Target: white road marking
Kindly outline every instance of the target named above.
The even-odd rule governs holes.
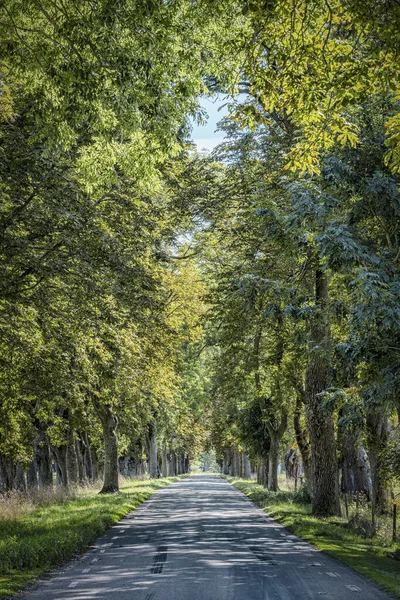
[[[125,531],[125,529],[123,529],[119,531],[121,532],[119,533],[124,533]]]
[[[361,590],[362,589],[354,585],[346,585],[347,588],[354,592],[360,592]]]
[[[309,566],[321,566],[323,565],[319,562],[313,562],[315,563],[310,563]]]
[[[105,549],[101,549],[103,550],[100,550],[100,553],[105,553]]]
[[[341,577],[338,573],[334,572],[326,572],[327,574],[328,575],[332,577]]]
[[[112,537],[112,541],[113,540],[119,539],[119,536],[116,536]]]
[[[99,561],[99,558],[95,558],[90,562],[93,564]]]
[[[90,569],[85,569],[81,572],[84,574],[85,574],[89,573]]]
[[[73,582],[71,582],[68,586],[68,588],[73,588],[77,586],[79,582],[77,581]]]

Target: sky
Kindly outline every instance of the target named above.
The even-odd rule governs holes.
[[[219,94],[216,98],[201,98],[200,102],[201,106],[205,109],[208,115],[207,124],[200,126],[194,123],[193,124],[192,138],[197,146],[198,150],[206,149],[211,151],[215,146],[222,142],[224,137],[221,132],[216,132],[218,120],[219,121],[228,114],[228,107],[223,105],[229,101],[226,97]]]

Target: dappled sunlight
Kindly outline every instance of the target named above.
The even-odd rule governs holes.
[[[109,530],[79,561],[26,596],[30,600],[37,598],[48,600],[86,600],[94,597],[98,600],[126,599],[149,600],[156,598],[203,600],[263,600],[271,598],[294,599],[310,599],[329,590],[329,577],[326,572],[340,572],[342,589],[347,577],[355,578],[337,565],[327,567],[317,550],[290,533],[277,523],[257,509],[238,491],[219,477],[199,475],[160,490]],[[362,600],[376,600],[373,596],[366,594]]]

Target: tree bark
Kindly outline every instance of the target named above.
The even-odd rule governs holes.
[[[38,488],[38,478],[37,474],[38,468],[37,463],[35,458],[30,464],[28,469],[26,475],[27,486],[29,490],[37,490]]]
[[[279,491],[278,474],[279,452],[280,445],[280,441],[275,435],[273,439],[271,436],[270,450],[269,454],[268,469],[268,489],[272,491]]]
[[[343,492],[350,493],[361,492],[365,494],[368,500],[372,500],[372,486],[371,471],[368,456],[362,444],[360,432],[356,431],[351,431],[345,426],[339,426],[338,430],[340,434],[341,448],[342,478],[341,487]]]
[[[158,478],[158,458],[157,435],[157,427],[154,418],[149,425],[149,478]]]
[[[176,463],[175,454],[174,452],[170,452],[169,459],[169,464],[168,471],[170,476],[175,476],[176,474]]]
[[[377,515],[389,512],[389,494],[382,471],[384,456],[384,451],[386,447],[389,435],[389,424],[387,414],[370,408],[367,415],[367,426],[368,454],[371,468],[372,490],[372,499]]]
[[[262,486],[267,487],[268,485],[268,458],[263,457],[259,457],[258,459],[257,470],[257,483]]]
[[[288,415],[286,409],[282,406],[281,411],[280,421],[275,421],[274,424],[271,420],[266,421],[266,425],[270,439],[270,447],[268,459],[268,489],[272,491],[279,491],[278,475],[279,459],[280,444],[287,427]]]
[[[114,493],[119,491],[118,474],[119,474],[118,461],[118,439],[116,431],[118,423],[117,417],[113,413],[111,407],[105,406],[98,410],[99,417],[102,424],[104,445],[104,479],[102,489],[100,493]]]
[[[40,488],[44,488],[49,486],[53,486],[53,475],[51,453],[50,446],[46,436],[43,432],[39,432],[37,441],[36,446],[36,458],[38,466],[39,484]]]
[[[308,440],[308,433],[306,429],[301,426],[301,417],[305,400],[304,389],[302,388],[297,390],[296,401],[296,405],[294,415],[294,421],[293,419],[296,440],[300,453],[304,471],[305,480],[310,484],[312,483],[311,458],[311,453],[310,444]]]
[[[243,456],[243,477],[246,479],[251,479],[251,466],[249,457],[247,453],[244,453]]]
[[[27,488],[25,474],[23,467],[19,464],[16,465],[15,475],[14,488],[22,492],[26,492]]]
[[[10,491],[15,488],[16,465],[10,457],[0,453],[0,465],[1,487],[1,491],[4,492]]]
[[[94,479],[92,458],[90,445],[87,432],[84,432],[82,436],[82,449],[84,468],[86,477],[90,482]]]
[[[168,475],[168,465],[167,448],[166,441],[165,438],[163,442],[162,461],[162,477],[167,477]]]
[[[61,481],[61,485],[67,490],[69,490],[69,483],[67,463],[67,445],[63,445],[58,447],[52,446],[52,450],[56,463],[58,469],[58,473]]]
[[[68,436],[67,451],[67,463],[68,477],[69,485],[75,486],[78,485],[79,479],[79,472],[78,459],[76,449],[74,430],[70,428]]]
[[[312,468],[312,489],[313,493],[312,514],[320,516],[340,515],[340,503],[338,477],[338,469],[334,426],[332,414],[322,406],[324,399],[323,394],[328,389],[329,369],[329,349],[330,335],[328,311],[328,278],[326,273],[320,270],[316,271],[316,308],[317,312],[313,317],[311,326],[310,357],[306,372],[305,391],[306,412],[311,444]]]

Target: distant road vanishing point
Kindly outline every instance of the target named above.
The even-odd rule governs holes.
[[[384,600],[389,598],[376,587],[352,571],[298,538],[267,516],[229,483],[216,475],[200,475],[187,478],[158,491],[100,538],[87,553],[55,573],[45,580],[37,583],[19,597],[25,600],[318,600]]]

